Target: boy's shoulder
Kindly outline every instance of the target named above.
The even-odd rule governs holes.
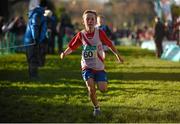
[[[77,38],[81,38],[82,36],[82,31],[80,31],[76,33],[75,37]]]
[[[81,29],[83,30],[79,31],[79,33],[84,33],[82,34],[86,33],[86,30],[85,29]]]
[[[98,27],[94,27],[95,31],[99,31],[102,30],[102,29]],[[79,32],[82,33],[86,33],[88,32],[84,29],[82,29],[82,30],[78,32],[79,34]]]

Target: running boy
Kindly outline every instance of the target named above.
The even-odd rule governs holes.
[[[81,64],[82,72],[82,76],[86,84],[89,94],[89,96],[94,106],[93,116],[94,115],[95,116],[99,114],[100,114],[100,107],[97,99],[95,83],[97,83],[98,89],[102,92],[106,91],[107,89],[107,76],[105,71],[104,70],[104,64],[105,54],[102,47],[102,43],[106,44],[109,48],[114,54],[119,62],[123,62],[123,60],[116,49],[103,31],[97,28],[95,28],[97,15],[96,11],[90,10],[86,10],[83,14],[83,23],[85,27],[85,29],[77,33],[74,37],[70,42],[67,49],[63,52],[61,53],[60,58],[62,59],[80,46],[83,46]]]

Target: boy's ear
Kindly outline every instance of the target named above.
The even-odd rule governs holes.
[[[97,18],[95,21],[95,24],[97,24]]]
[[[84,20],[82,18],[82,23],[84,26]]]

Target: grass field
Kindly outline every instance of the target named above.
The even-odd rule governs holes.
[[[48,55],[45,67],[40,69],[40,81],[32,81],[28,79],[27,66],[26,59],[24,54],[16,54],[4,56],[0,56],[0,122],[94,122],[98,123],[107,122],[162,122],[180,122],[180,63],[156,59],[153,52],[152,52],[134,47],[118,47],[119,51],[123,54],[125,60],[125,64],[118,64],[115,60],[115,58],[112,53],[108,52],[105,61],[109,81],[108,88],[108,92],[106,93],[97,92],[98,98],[100,102],[102,113],[99,117],[92,117],[92,105],[88,97],[87,90],[81,76],[80,65],[80,50],[68,56],[63,60],[59,60],[58,55]]]

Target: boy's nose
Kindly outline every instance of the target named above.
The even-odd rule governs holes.
[[[91,23],[94,21],[91,19],[88,21]]]

